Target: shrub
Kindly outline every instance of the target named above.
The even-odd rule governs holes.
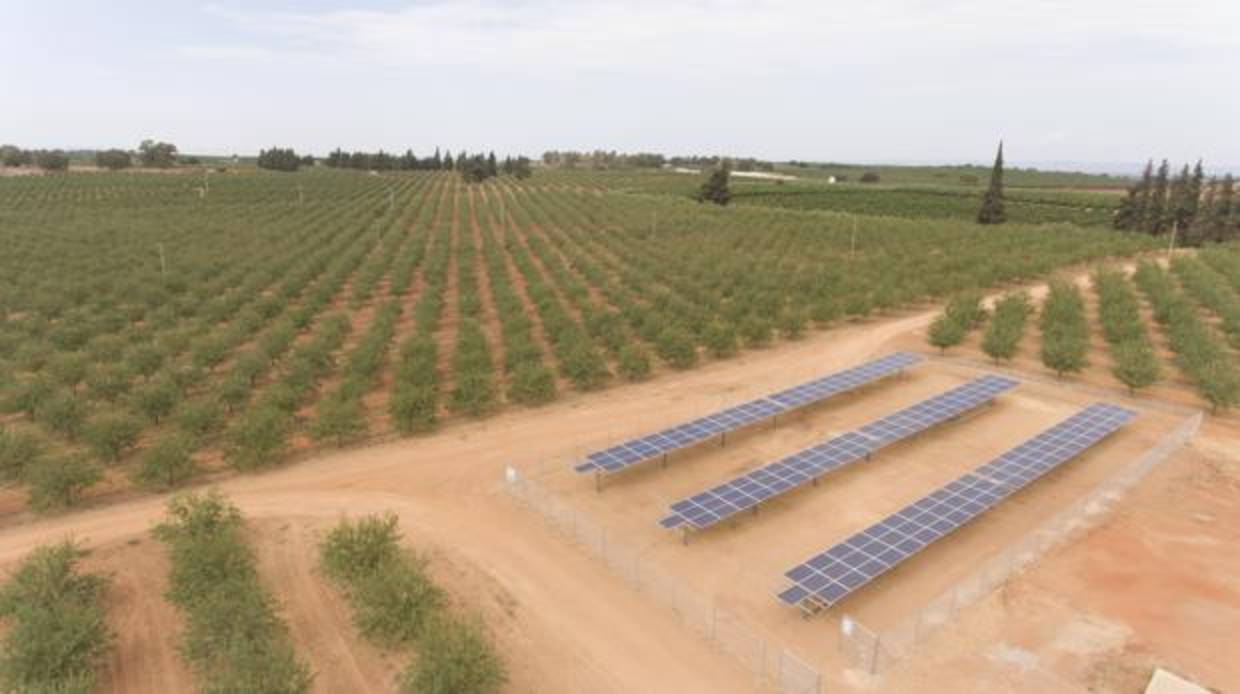
[[[180,408],[175,417],[176,426],[184,433],[195,438],[204,436],[217,431],[223,421],[223,410],[218,401],[209,397],[201,397],[196,399],[188,401]]]
[[[1113,375],[1129,389],[1130,394],[1153,384],[1158,380],[1160,373],[1160,365],[1157,358],[1148,342],[1140,339],[1133,339],[1111,347],[1114,360],[1112,370]]]
[[[1016,292],[1005,295],[995,303],[994,318],[987,326],[983,335],[982,350],[996,362],[1014,357],[1024,333],[1028,315],[1032,310],[1028,295],[1023,292]]]
[[[254,470],[265,466],[279,459],[284,450],[290,426],[290,415],[276,408],[269,406],[259,406],[248,410],[229,430],[225,454],[226,461],[234,468],[244,471]]]
[[[389,402],[389,413],[397,430],[405,435],[433,430],[438,422],[436,409],[437,397],[433,386],[396,387]]]
[[[618,367],[622,375],[630,381],[638,381],[648,377],[652,368],[649,356],[641,347],[634,345],[624,345],[618,355]]]
[[[419,642],[418,656],[414,665],[402,675],[401,692],[405,694],[457,694],[463,692],[474,694],[487,694],[499,691],[508,678],[502,661],[485,636],[481,626],[473,621],[462,622],[443,618],[434,621],[429,627],[427,636]]]
[[[788,339],[799,339],[804,335],[808,321],[806,315],[798,309],[789,307],[780,313],[779,324],[779,328],[784,337]]]
[[[1042,335],[1041,356],[1044,365],[1053,370],[1060,376],[1066,373],[1079,371],[1087,365],[1088,327],[1084,312],[1084,304],[1079,289],[1073,284],[1060,280],[1050,282],[1048,293],[1043,305],[1040,326]]]
[[[770,321],[757,315],[750,314],[740,321],[739,331],[747,346],[756,348],[765,346],[770,343],[772,330]]]
[[[35,412],[35,419],[49,429],[64,436],[70,440],[75,440],[80,433],[86,416],[85,408],[79,400],[69,393],[56,393],[40,402]]]
[[[28,471],[34,468],[38,463],[44,451],[44,445],[41,439],[32,433],[0,428],[0,481],[18,481],[25,478]]]
[[[710,322],[707,326],[703,338],[705,346],[712,356],[722,359],[730,357],[736,354],[738,348],[736,330],[730,322],[718,320]]]
[[[929,343],[944,353],[947,349],[962,342],[967,332],[964,326],[950,318],[948,314],[944,313],[937,316],[929,326],[928,335]]]
[[[536,363],[527,362],[517,367],[513,372],[509,392],[511,398],[516,402],[529,405],[543,404],[554,400],[556,395],[554,380],[554,376],[550,370],[540,362]]]
[[[29,503],[35,510],[44,511],[70,507],[77,504],[83,492],[101,480],[103,476],[101,470],[80,454],[69,454],[62,457],[44,462],[28,470],[26,477],[29,487]]]
[[[142,425],[138,420],[122,413],[105,413],[94,417],[85,424],[85,441],[104,462],[115,462],[122,458],[136,443],[142,430]]]
[[[186,434],[174,433],[161,438],[142,453],[135,477],[142,485],[159,488],[171,488],[192,477],[197,469],[191,455],[193,447],[190,439]]]
[[[332,395],[322,400],[319,404],[315,420],[310,431],[316,441],[329,441],[339,447],[363,437],[367,432],[367,426],[361,400],[357,398],[338,395]]]
[[[656,348],[661,358],[675,369],[686,369],[691,367],[696,363],[697,355],[696,347],[692,339],[685,330],[677,327],[670,326],[665,328],[660,332],[656,341]]]
[[[86,694],[94,689],[96,671],[105,661],[114,637],[107,625],[100,600],[107,587],[107,578],[79,572],[78,562],[87,553],[72,542],[67,541],[56,545],[40,547],[29,554],[7,583],[0,587],[0,618],[7,623],[0,649],[0,691],[37,693]]]

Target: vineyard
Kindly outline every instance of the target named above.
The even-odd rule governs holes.
[[[169,487],[213,468],[260,469],[314,446],[341,446],[370,437],[428,432],[450,418],[484,416],[509,406],[536,406],[564,396],[730,356],[842,321],[861,319],[958,292],[1037,277],[1064,265],[1147,249],[1148,239],[1065,226],[1009,226],[998,232],[944,220],[860,219],[854,245],[852,221],[817,213],[761,208],[712,209],[671,197],[599,192],[587,174],[571,186],[569,175],[468,186],[451,174],[419,173],[379,176],[319,171],[293,175],[229,173],[200,177],[123,174],[12,178],[0,182],[4,255],[0,262],[0,475],[24,485],[35,508],[70,506],[97,484]]]

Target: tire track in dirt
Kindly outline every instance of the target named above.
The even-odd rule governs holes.
[[[321,575],[318,564],[317,548],[324,525],[323,520],[289,521],[282,519],[264,518],[252,524],[249,532],[251,545],[255,550],[261,582],[281,602],[281,613],[297,646],[298,655],[306,660],[316,674],[312,691],[328,694],[334,692],[352,692],[375,694],[393,691],[401,659],[366,642],[353,624],[350,608],[340,592]]]

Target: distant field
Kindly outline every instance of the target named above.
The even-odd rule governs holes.
[[[743,186],[736,189],[734,200],[736,204],[784,207],[795,209],[819,209],[871,215],[887,215],[914,218],[947,218],[971,221],[976,218],[981,194],[979,190],[955,188],[869,186],[863,184],[809,185],[785,185]],[[1033,224],[1063,222],[1085,226],[1109,226],[1120,198],[1107,193],[1051,192],[1010,188],[1005,195],[1007,216],[1010,222]]]
[[[782,172],[803,177],[799,180],[782,183],[733,177],[731,187],[735,204],[807,210],[827,210],[855,214],[973,221],[976,216],[986,179],[970,184],[958,183],[956,177],[949,177],[949,183],[933,183],[942,169],[898,169],[895,176],[881,175],[878,184],[859,184],[859,173],[850,173],[848,181],[831,184],[816,170],[783,167]],[[1024,176],[1024,180],[1033,180],[1045,187],[1017,187],[1009,180],[1005,193],[1009,221],[1026,224],[1067,223],[1083,226],[1109,226],[1120,198],[1115,192],[1057,189],[1051,185],[1068,185],[1074,178],[1061,179],[1037,177]],[[704,175],[652,170],[620,170],[616,171],[548,171],[543,179],[610,190],[656,193],[693,197],[700,185]]]
[[[572,391],[588,391],[733,355],[829,325],[973,288],[1042,276],[1066,264],[1141,251],[1154,243],[1147,237],[1073,227],[1012,224],[996,230],[950,219],[860,216],[854,249],[851,220],[818,212],[743,205],[720,209],[671,196],[598,192],[623,187],[623,175],[561,172],[470,187],[453,174],[361,174],[315,170],[297,174],[213,173],[206,193],[201,177],[105,173],[0,179],[0,407],[0,475],[32,488],[38,505],[65,505],[98,476],[159,486],[178,483],[203,467],[258,468],[316,445],[341,445],[371,436],[430,431],[446,418],[484,416],[507,406],[537,406]],[[638,176],[635,180],[696,183],[695,176]]]

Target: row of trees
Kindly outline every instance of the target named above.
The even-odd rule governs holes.
[[[1166,270],[1151,262],[1141,262],[1134,276],[1135,282],[1153,308],[1154,318],[1163,328],[1181,369],[1195,385],[1203,398],[1210,403],[1215,411],[1233,406],[1240,401],[1240,376],[1227,346],[1217,335],[1209,324],[1199,316],[1196,305],[1177,288]]]
[[[399,691],[405,694],[443,694],[454,692],[490,694],[498,691],[507,680],[505,665],[477,619],[459,620],[450,613],[445,595],[429,575],[425,559],[402,548],[397,516],[391,514],[365,517],[355,522],[345,519],[330,531],[320,547],[320,565],[324,574],[342,590],[354,613],[354,620],[363,636],[387,649],[413,649],[417,655],[412,666],[400,677]]]
[[[0,149],[0,164],[6,167],[14,168],[32,165],[46,171],[67,171],[70,161],[68,154],[62,150],[24,150],[12,145],[2,145]]]
[[[277,171],[292,172],[296,171],[302,166],[314,166],[314,158],[310,155],[300,156],[291,148],[283,148],[273,147],[269,149],[261,150],[257,158],[257,164],[258,168]]]
[[[1222,179],[1206,179],[1201,159],[1190,169],[1188,164],[1183,165],[1178,175],[1172,178],[1170,164],[1164,158],[1156,171],[1152,160],[1147,163],[1141,179],[1130,187],[1114,218],[1114,228],[1129,231],[1139,231],[1155,235],[1176,232],[1185,244],[1198,245],[1207,242],[1222,242],[1240,236],[1240,206],[1235,199],[1235,181],[1230,173]]]
[[[47,171],[65,171],[69,168],[70,157],[65,151],[57,149],[26,150],[13,145],[1,145],[0,150],[0,162],[3,166],[13,168],[33,165]],[[176,165],[178,155],[176,145],[147,139],[141,143],[136,153],[138,160],[142,166],[154,168],[168,168]],[[109,149],[94,152],[94,159],[97,166],[111,170],[131,168],[135,154],[121,149]]]
[[[470,156],[461,151],[454,166],[467,183],[480,183],[490,178],[496,177],[501,174],[513,176],[519,179],[529,178],[532,174],[531,162],[527,157],[521,156],[514,159],[510,156],[506,157],[501,165],[497,160],[494,151],[484,156],[481,152]]]
[[[1078,287],[1067,280],[1057,279],[1051,281],[1040,315],[1041,349],[1040,353],[1043,364],[1060,375],[1079,372],[1088,365],[1089,331],[1083,298]]]
[[[169,502],[165,521],[155,528],[153,534],[168,547],[171,566],[167,599],[181,611],[185,621],[180,652],[211,691],[302,693],[308,691],[314,678],[308,666],[297,658],[285,625],[275,609],[276,602],[260,583],[255,556],[246,539],[244,521],[238,509],[215,492],[177,497]]]
[[[454,157],[451,151],[442,152],[437,148],[432,156],[419,159],[410,149],[398,156],[381,150],[373,153],[358,151],[349,153],[337,148],[323,160],[324,165],[335,168],[382,171],[459,171],[468,182],[479,182],[503,173],[525,179],[532,175],[531,161],[526,157],[505,157],[501,165],[493,151],[485,155],[480,153],[471,155],[461,151]]]
[[[86,552],[69,540],[59,544],[37,548],[20,564],[0,590],[0,623],[4,626],[0,640],[0,692],[89,692],[94,690],[97,671],[105,662],[115,637],[107,624],[102,599],[110,581],[106,577],[83,572],[79,565]]]
[[[631,153],[620,153],[614,150],[575,151],[569,150],[562,151],[550,150],[543,153],[541,160],[544,166],[567,169],[584,169],[605,170],[642,168],[647,169],[660,168],[666,166],[679,166],[701,168],[715,168],[727,161],[734,170],[743,172],[758,171],[774,171],[774,163],[751,158],[728,158],[717,156],[678,156],[668,157],[662,154],[645,152]]]
[[[1014,357],[1024,334],[1029,315],[1034,311],[1028,293],[1021,291],[1008,293],[995,303],[993,319],[989,322],[983,335],[982,350],[997,363],[1002,360],[1009,360]]]
[[[928,333],[928,339],[931,344],[943,351],[962,342],[969,332],[986,319],[987,313],[983,307],[981,293],[967,292],[951,299],[943,312],[932,321]]]
[[[1161,368],[1141,315],[1137,296],[1124,272],[1113,268],[1101,268],[1093,274],[1092,283],[1099,300],[1099,317],[1103,335],[1109,346],[1113,361],[1112,374],[1129,389],[1130,393],[1149,386],[1156,382],[1160,376]]]

